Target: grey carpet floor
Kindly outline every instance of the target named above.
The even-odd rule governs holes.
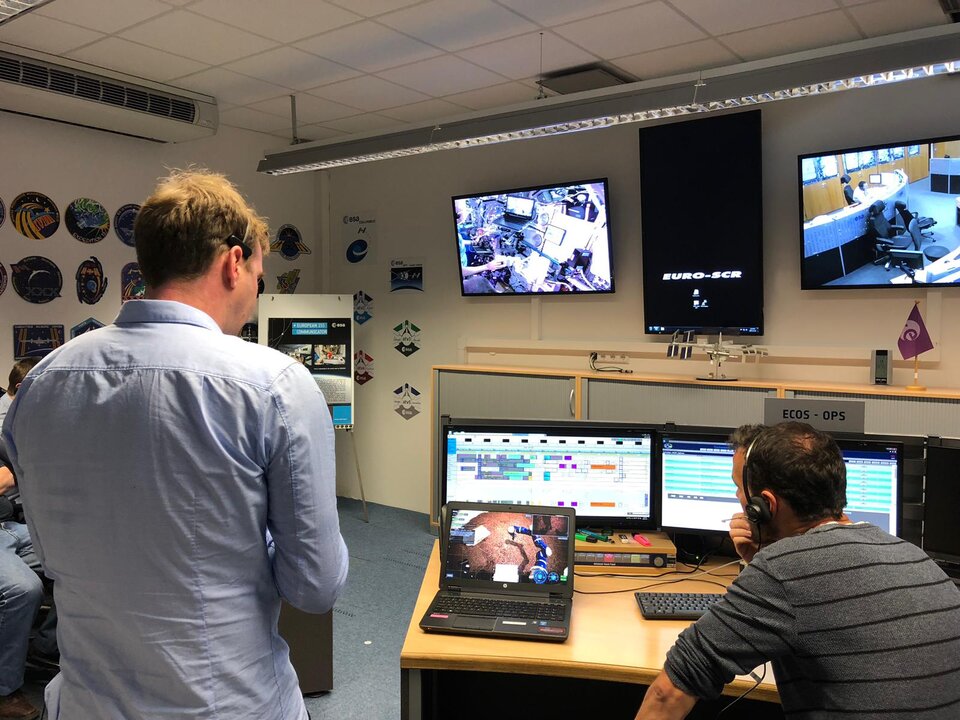
[[[427,515],[371,503],[367,504],[370,523],[364,522],[361,501],[339,498],[338,502],[341,530],[349,551],[351,565],[347,583],[335,606],[333,618],[334,684],[331,692],[305,699],[313,720],[397,720],[400,716],[399,654],[435,537],[431,534]],[[29,674],[23,691],[40,707],[44,684],[41,678]]]

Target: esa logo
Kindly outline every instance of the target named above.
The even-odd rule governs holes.
[[[663,281],[678,280],[692,280],[715,279],[738,279],[742,278],[742,271],[736,270],[727,270],[725,271],[714,271],[709,273],[701,272],[689,272],[663,273]]]

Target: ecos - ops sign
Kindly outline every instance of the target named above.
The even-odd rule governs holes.
[[[807,399],[792,399],[764,398],[764,423],[769,426],[788,421],[804,422],[820,430],[829,432],[838,431],[857,433],[864,433],[865,402],[861,401]]]

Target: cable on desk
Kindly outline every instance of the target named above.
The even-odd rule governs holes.
[[[685,576],[668,580],[660,580],[637,587],[623,589],[603,591],[587,592],[575,589],[575,593],[586,595],[615,594],[626,592],[637,592],[651,587],[693,580],[713,584],[726,589],[727,585],[711,580],[701,580],[696,577],[685,577],[688,575],[714,575],[715,571],[740,562],[738,559],[709,570],[701,571],[697,573],[693,571],[686,572],[680,571],[671,571],[657,576],[653,576],[654,578],[663,577],[670,574],[679,574]],[[632,575],[628,576],[624,575],[609,575],[583,574],[595,577],[603,576],[622,577],[628,577],[632,578],[637,576]],[[720,577],[730,577],[728,576],[717,576]]]
[[[750,676],[756,679],[756,683],[725,706],[718,712],[716,718],[718,718],[731,707],[756,689],[765,678],[767,666],[764,663],[762,674],[758,677],[755,673],[751,671]]]
[[[624,374],[632,374],[633,370],[615,366],[603,366],[599,367],[595,364],[598,357],[598,353],[592,351],[589,356],[589,365],[590,369],[596,372],[612,372]]]

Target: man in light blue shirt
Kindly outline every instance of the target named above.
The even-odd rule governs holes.
[[[135,224],[137,256],[147,287],[146,299],[125,304],[113,325],[80,336],[47,356],[22,384],[3,427],[3,445],[17,476],[33,541],[47,575],[55,581],[62,673],[49,684],[45,695],[52,720],[305,720],[307,715],[287,647],[276,630],[281,598],[309,613],[329,611],[346,580],[348,561],[336,511],[333,428],[324,398],[304,366],[279,352],[236,338],[255,306],[269,240],[267,226],[223,176],[202,171],[174,173],[144,203]]]

